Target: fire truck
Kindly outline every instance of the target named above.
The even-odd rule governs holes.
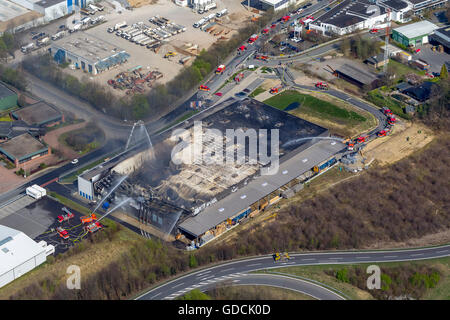
[[[221,64],[223,65],[219,65],[216,70],[215,73],[218,74],[222,74],[225,70],[225,65]]]
[[[200,85],[199,88],[199,90],[206,91],[210,91],[210,88],[208,86],[204,85]]]
[[[328,90],[329,88],[327,83],[321,82],[317,82],[315,85],[316,88],[323,90]]]
[[[68,233],[65,229],[61,227],[57,227],[56,230],[59,236],[64,239],[68,239],[69,238],[69,234]]]
[[[379,29],[375,28],[372,28],[369,32],[370,34],[374,34],[379,32]]]
[[[86,225],[85,226],[85,230],[90,233],[93,233],[103,228],[103,226],[97,221],[95,221]]]
[[[393,115],[392,111],[388,108],[387,107],[383,107],[382,110],[383,114],[389,117],[392,117]]]
[[[377,134],[378,137],[384,137],[388,135],[389,133],[389,129],[386,128],[386,129],[379,131]]]
[[[74,214],[71,212],[65,207],[64,206],[61,210],[67,214],[61,215],[60,214],[57,218],[58,222],[61,223],[65,221],[67,221],[71,219],[72,218],[74,218]]]
[[[249,39],[248,42],[249,44],[253,44],[259,37],[257,34],[253,34]]]
[[[257,55],[256,54],[255,59],[266,61],[267,61],[268,57],[268,56],[261,55]]]
[[[85,224],[86,223],[90,223],[96,220],[97,220],[97,218],[95,214],[93,213],[89,216],[84,216],[80,218],[81,222],[81,223]]]
[[[280,92],[282,88],[282,85],[278,85],[276,86],[271,88],[269,92],[272,94],[275,94]]]
[[[395,117],[391,116],[387,118],[387,121],[389,125],[394,125],[396,122],[397,121]]]
[[[267,29],[263,29],[262,31],[262,34],[268,34],[270,30],[266,28]]]

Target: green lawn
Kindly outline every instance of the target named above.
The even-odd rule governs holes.
[[[404,104],[399,101],[388,96],[383,96],[385,95],[381,94],[380,89],[375,89],[373,90],[368,92],[367,95],[367,99],[374,104],[380,107],[380,108],[386,106],[393,111],[397,115],[406,119],[410,119],[412,117],[407,114],[406,115],[403,111]]]
[[[292,103],[296,102],[300,103],[300,109],[302,112],[311,116],[336,122],[348,124],[355,124],[366,121],[367,119],[358,113],[341,108],[327,101],[321,100],[309,95],[300,93],[292,90],[288,90],[266,100],[263,102],[281,110],[283,110]]]
[[[261,86],[257,88],[250,94],[249,93],[249,97],[253,97],[252,98],[256,96],[265,91],[267,90],[263,89]]]
[[[423,76],[425,75],[425,71],[412,68],[406,65],[391,59],[390,58],[388,66],[392,66],[395,68],[397,76],[397,78],[401,78],[403,76],[410,73],[414,73],[418,75]]]

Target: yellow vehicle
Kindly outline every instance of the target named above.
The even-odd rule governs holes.
[[[171,51],[170,51],[166,53],[164,57],[165,58],[167,58],[171,56],[174,56],[178,53]]]
[[[276,252],[278,253],[273,254],[273,258],[275,262],[280,260],[281,258],[280,253]]]

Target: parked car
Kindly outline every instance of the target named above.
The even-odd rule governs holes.
[[[218,92],[213,95],[215,95],[221,97],[223,94],[220,92]]]
[[[246,93],[250,93],[252,91],[250,89],[246,88],[242,91]]]
[[[71,164],[77,164],[78,163],[78,159],[75,159],[71,161]]]

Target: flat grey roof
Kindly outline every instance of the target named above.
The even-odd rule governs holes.
[[[197,237],[224,221],[237,215],[248,208],[252,204],[266,196],[309,170],[315,166],[328,159],[346,147],[345,145],[337,141],[325,140],[320,141],[289,159],[279,165],[279,169],[275,175],[262,175],[249,182],[246,186],[225,198],[208,207],[197,215],[187,219],[178,226],[182,230]]]
[[[82,58],[94,64],[100,61],[108,58],[121,52],[124,52],[124,50],[115,45],[104,40],[82,31],[80,31],[71,34],[59,40],[52,43],[52,48],[61,49],[69,53]]]
[[[34,5],[42,6],[40,7],[47,8],[53,6],[57,4],[64,3],[68,1],[66,0],[42,0],[34,3],[36,4]]]
[[[348,64],[345,64],[335,70],[339,71],[338,72],[355,80],[361,83],[365,84],[369,84],[378,79],[375,75],[368,72],[360,69]]]
[[[403,26],[393,29],[393,31],[395,31],[410,39],[413,38],[419,37],[425,35],[427,35],[439,28],[439,27],[432,23],[426,20],[425,20],[418,22]]]
[[[6,154],[12,158],[20,160],[24,158],[44,151],[48,149],[45,145],[28,133],[24,133],[9,140],[0,144],[0,151]]]
[[[17,110],[12,113],[19,119],[30,125],[34,124],[39,125],[44,124],[48,122],[58,120],[62,115],[60,111],[54,108],[46,103],[41,101],[26,107]]]

